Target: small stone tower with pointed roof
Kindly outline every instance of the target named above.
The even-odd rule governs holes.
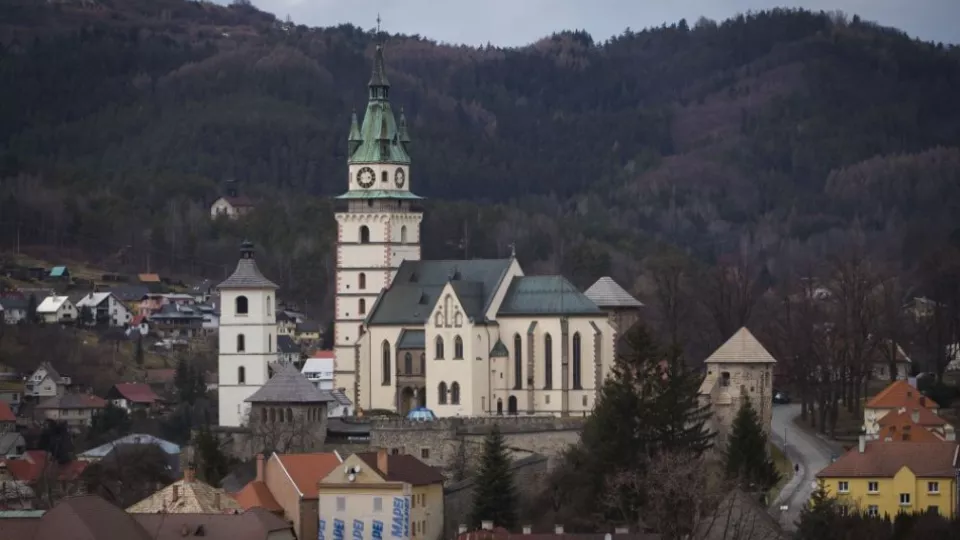
[[[334,346],[336,355],[335,366],[335,388],[345,388],[352,392],[357,382],[356,345],[361,335],[364,321],[382,289],[389,287],[402,261],[420,259],[420,225],[423,214],[413,205],[422,198],[411,192],[410,157],[408,152],[411,142],[403,112],[396,119],[389,100],[390,84],[386,74],[383,45],[377,45],[374,52],[373,69],[368,85],[368,101],[361,123],[353,112],[347,141],[348,151],[348,172],[347,191],[338,197],[336,280]]]
[[[241,257],[233,274],[217,286],[221,295],[221,316],[219,330],[218,384],[219,412],[219,426],[235,427],[245,425],[250,405],[244,401],[262,387],[269,379],[268,365],[278,360],[276,345],[277,327],[275,310],[277,285],[263,276],[257,267],[252,243],[244,241],[241,246]]]

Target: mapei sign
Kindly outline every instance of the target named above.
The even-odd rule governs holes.
[[[318,540],[380,540],[391,539],[406,540],[410,538],[410,497],[394,497],[392,505],[384,515],[369,516],[365,518],[344,519],[336,518],[331,520],[320,518],[318,525]],[[386,523],[382,518],[387,518]],[[385,531],[389,536],[384,536]]]

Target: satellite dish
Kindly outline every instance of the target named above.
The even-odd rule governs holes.
[[[356,475],[354,474],[349,474],[348,479],[348,481],[352,482],[355,481],[356,477]]]
[[[354,467],[353,471],[355,474],[359,474],[361,472],[361,468],[359,465]]]

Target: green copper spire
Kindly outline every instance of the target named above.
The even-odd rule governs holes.
[[[400,142],[404,144],[404,146],[408,145],[411,141],[407,129],[407,124],[403,108],[401,108],[399,123],[399,138]]]
[[[350,154],[348,163],[386,163],[409,164],[410,158],[406,149],[406,144],[409,140],[409,136],[406,132],[405,121],[401,115],[401,123],[398,125],[389,102],[389,88],[384,59],[383,46],[378,44],[374,53],[372,74],[369,83],[369,98],[362,122],[355,133],[356,121],[352,123],[349,141]]]
[[[382,45],[377,45],[374,56],[373,71],[371,78],[368,84],[370,91],[370,99],[387,99],[390,84],[387,78],[385,69]]]
[[[351,117],[351,125],[348,138],[349,153],[352,155],[360,145],[362,141],[356,110],[353,110]]]

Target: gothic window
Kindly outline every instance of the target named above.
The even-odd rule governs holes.
[[[389,385],[391,381],[391,377],[390,373],[391,369],[391,348],[388,341],[384,340],[382,343],[382,385]]]
[[[272,334],[268,334],[268,352],[272,352],[273,347],[273,343]]]
[[[440,382],[438,386],[438,404],[443,405],[447,405],[447,386],[445,382]]]
[[[549,333],[544,336],[544,357],[545,361],[544,376],[544,389],[552,389],[552,339]]]
[[[412,372],[412,354],[408,351],[404,356],[404,371],[406,375],[410,375]]]
[[[237,342],[236,349],[238,353],[241,352],[245,352],[245,338],[244,334],[238,334],[237,337]]]
[[[407,228],[405,225],[401,227],[400,232],[400,242],[403,244],[407,243]]]
[[[366,312],[366,303],[365,299],[359,299],[359,301],[358,310],[360,315],[364,315]]]
[[[455,314],[454,323],[455,327],[460,327],[462,326],[463,316],[459,311]]]
[[[454,359],[463,359],[463,340],[458,334],[455,338],[455,342]]]
[[[267,315],[272,315],[272,307],[271,296],[268,295],[266,298],[266,311]]]
[[[421,375],[425,375],[426,367],[425,357],[425,353],[421,353],[420,356],[420,373]]]
[[[358,277],[358,288],[362,290],[366,289],[366,277],[365,273],[360,273]]]
[[[522,385],[522,342],[519,334],[515,334],[514,339],[514,389],[521,389]]]
[[[509,396],[508,401],[508,414],[515,415],[518,413],[518,404],[516,396]]]
[[[435,318],[435,326],[438,327],[438,328],[442,326],[442,317],[443,317],[442,313],[439,309],[436,313]]]
[[[245,384],[245,368],[244,366],[240,366],[239,368],[238,366],[238,384]]]
[[[450,387],[451,397],[450,401],[452,405],[460,405],[460,386],[458,382],[453,382]]]
[[[366,225],[362,225],[359,230],[360,243],[365,244],[370,243],[370,233],[369,229]]]
[[[444,358],[444,342],[442,336],[437,336],[435,344],[435,359],[439,360]]]
[[[451,308],[451,297],[448,293],[444,300],[444,325],[449,326],[451,322],[449,316]]]
[[[572,384],[574,389],[582,389],[581,352],[581,337],[578,331],[572,338],[572,347],[573,369],[572,367],[573,379]]]
[[[235,315],[244,315],[248,314],[248,300],[246,296],[240,295],[235,300]]]

